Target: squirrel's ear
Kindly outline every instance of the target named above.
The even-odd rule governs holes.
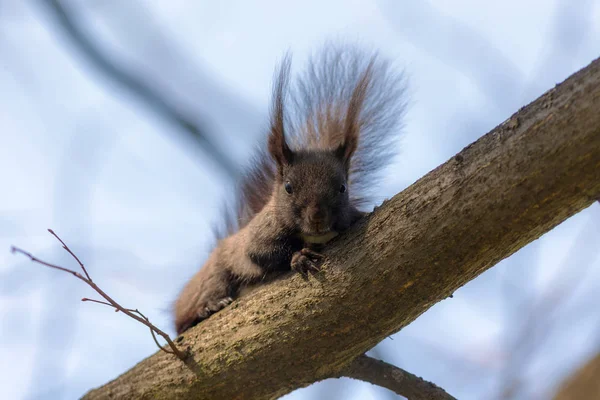
[[[285,165],[290,165],[293,160],[293,152],[289,147],[286,141],[284,136],[283,129],[273,127],[272,126],[268,144],[269,152],[276,162],[279,169]]]
[[[350,161],[352,157],[358,146],[358,135],[354,135],[350,136],[347,135],[343,143],[338,146],[335,151],[336,157],[342,161],[347,170],[349,169],[350,165]]]
[[[290,57],[287,53],[282,63],[277,77],[275,83],[273,93],[273,100],[271,108],[271,124],[268,145],[269,152],[278,165],[278,169],[293,162],[293,153],[286,142],[284,133],[285,117],[284,111],[285,99],[289,82],[290,62]]]

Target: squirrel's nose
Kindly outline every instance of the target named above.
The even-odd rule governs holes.
[[[311,223],[320,224],[322,224],[326,219],[326,213],[324,208],[318,205],[311,205],[308,210],[308,218]]]

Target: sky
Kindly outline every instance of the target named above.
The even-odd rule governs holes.
[[[40,1],[3,0],[0,9],[0,239],[0,396],[9,399],[73,399],[115,377],[157,350],[145,327],[106,307],[78,301],[95,293],[71,276],[34,265],[9,250],[13,244],[49,261],[75,269],[76,265],[45,230],[53,228],[82,259],[96,283],[123,305],[142,310],[156,325],[173,334],[169,307],[184,283],[200,266],[215,242],[210,229],[218,222],[220,207],[232,192],[231,180],[206,153],[185,138],[181,131],[102,73],[74,47]],[[306,1],[162,1],[62,1],[73,11],[77,22],[102,51],[165,95],[209,131],[209,136],[238,166],[247,162],[252,146],[264,130],[274,67],[287,49],[292,51],[294,66],[300,68],[307,56],[329,38],[354,41],[376,50],[403,67],[409,79],[409,107],[401,144],[378,193],[378,201],[393,196],[564,79],[600,55],[600,0],[483,2],[471,0],[423,1],[364,0]],[[458,290],[453,297],[435,305],[410,326],[379,344],[372,354],[438,384],[460,399],[495,399],[508,384],[518,382],[520,390],[510,398],[544,399],[570,371],[600,349],[600,320],[593,305],[600,286],[600,205],[596,203]],[[387,390],[345,379],[326,381],[292,393],[286,399],[338,398],[359,399],[392,398]]]

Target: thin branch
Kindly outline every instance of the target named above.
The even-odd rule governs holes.
[[[206,135],[205,130],[198,122],[181,111],[156,90],[140,79],[136,73],[128,70],[122,65],[118,65],[111,56],[102,53],[98,46],[75,21],[69,10],[58,0],[40,0],[38,3],[47,10],[48,14],[56,21],[56,25],[61,29],[63,33],[80,52],[99,71],[111,80],[117,83],[152,109],[155,113],[176,126],[201,146],[208,155],[231,177],[237,177],[237,170],[231,159]]]
[[[28,257],[31,261],[45,266],[63,271],[71,274],[87,283],[87,279],[80,274],[75,271],[49,263],[39,259],[28,252],[12,245],[11,250],[12,253],[20,253]]]
[[[100,304],[106,305],[111,307],[113,306],[109,303],[103,301],[92,299],[86,298],[82,298],[81,301],[84,302],[88,301]],[[117,312],[120,310],[116,309],[114,310]]]
[[[153,329],[151,327],[150,330],[153,339],[156,345],[163,351],[169,354],[175,354],[174,351],[168,350],[159,344],[155,333]],[[149,323],[150,323],[149,319],[143,314],[138,310],[137,309],[133,311],[138,314],[143,318]]]
[[[80,260],[66,245],[60,238],[52,229],[48,229],[48,230],[62,245],[63,249],[65,249],[78,263],[82,269],[86,276],[89,281],[93,281],[92,280],[87,271],[84,265]]]
[[[167,349],[158,342],[156,335],[153,329],[151,328],[150,327],[150,331],[153,339],[155,343],[159,349],[166,353],[177,355],[172,351]]]
[[[106,300],[106,302],[87,298],[83,298],[82,301],[89,301],[109,306],[115,308],[115,311],[120,311],[132,318],[148,327],[152,334],[153,339],[159,348],[167,353],[175,355],[187,365],[190,366],[191,358],[187,352],[183,352],[174,344],[169,335],[164,332],[151,323],[149,319],[137,309],[129,309],[123,307],[109,296],[92,281],[83,264],[79,259],[56,233],[50,229],[47,230],[61,243],[63,247],[78,263],[84,272],[86,277],[73,270],[52,264],[42,260],[34,256],[30,253],[26,251],[13,246],[10,250],[14,253],[19,253],[28,257],[32,262],[69,273],[86,283],[91,287]],[[155,334],[157,334],[164,338],[172,351],[169,351],[159,344]]]
[[[366,355],[362,355],[357,358],[341,372],[337,378],[346,377],[371,383],[388,389],[410,400],[456,400],[455,398],[436,385],[412,374],[400,368]]]
[[[172,351],[168,350],[159,344],[154,331],[151,327],[150,331],[152,335],[153,339],[158,347],[163,351],[169,354],[176,354]],[[111,307],[113,307],[111,304],[103,301],[92,299],[86,298],[82,298],[82,301],[88,301],[104,305]],[[149,319],[137,309],[127,309],[127,311],[134,313],[136,313],[146,320],[149,324],[150,323]],[[115,308],[115,312],[119,312],[119,308]]]

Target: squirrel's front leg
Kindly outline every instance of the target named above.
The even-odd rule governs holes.
[[[313,274],[319,272],[324,257],[323,255],[308,247],[304,247],[299,251],[293,253],[291,260],[291,269],[301,274],[302,276],[307,277],[309,272]]]

